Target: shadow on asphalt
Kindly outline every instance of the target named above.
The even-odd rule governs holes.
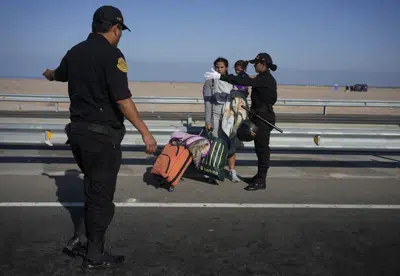
[[[74,169],[72,169],[65,171],[65,175],[56,176],[50,175],[43,173],[43,175],[49,177],[50,179],[54,179],[55,184],[57,187],[56,195],[59,202],[62,204],[66,202],[85,202],[84,187],[83,181],[80,177],[81,171]],[[64,208],[66,208],[70,214],[74,227],[75,232],[77,232],[78,228],[84,224],[84,207],[73,207],[64,205]],[[71,232],[71,237],[73,234]]]
[[[190,179],[202,183],[209,185],[217,185],[215,184],[209,183],[207,179],[204,177],[205,176],[198,171],[197,171],[193,164],[194,163],[191,163],[183,175],[181,179],[177,185],[178,185],[182,182],[184,183],[186,179]],[[153,186],[153,187],[157,189],[159,188],[168,189],[168,186],[165,186],[161,185],[161,178],[151,174],[151,170],[152,168],[151,166],[146,168],[146,172],[143,175],[143,182],[147,185]],[[227,170],[226,173],[227,175]]]
[[[383,162],[374,160],[352,161],[330,160],[311,160],[307,159],[301,160],[271,160],[271,167],[316,167],[325,168],[329,167],[336,168],[400,168],[400,161],[392,158],[392,162]],[[75,161],[73,157],[43,157],[35,156],[31,157],[27,156],[5,156],[0,158],[0,163],[28,163],[35,164],[33,163],[54,164],[75,164]],[[145,159],[141,158],[122,158],[122,165],[147,165],[152,166],[156,162],[154,158]],[[236,166],[257,166],[257,160],[250,160],[236,159]]]

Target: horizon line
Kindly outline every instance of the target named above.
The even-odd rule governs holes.
[[[148,81],[150,80],[133,80],[128,78],[128,82],[134,82],[155,83],[186,83],[191,84],[189,83],[197,84],[201,84],[204,82],[194,81],[177,81],[169,80],[171,81],[154,80]],[[333,87],[336,85],[334,84],[312,84],[314,83],[307,84],[285,83],[278,83],[278,87],[279,85],[296,86],[302,86],[329,87]],[[37,80],[42,79],[44,80],[46,78],[40,76],[36,77],[22,76],[0,76],[0,79],[33,79]],[[368,85],[369,88],[388,88],[393,89],[400,88],[400,86],[380,86]],[[351,85],[337,85],[340,87],[351,86]],[[356,85],[357,83],[352,84],[352,85]]]

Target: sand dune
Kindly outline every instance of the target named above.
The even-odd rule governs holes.
[[[400,101],[400,88],[370,88],[368,92],[345,92],[343,86],[338,91],[334,91],[332,87],[314,87],[298,86],[278,85],[278,95],[279,99],[325,99],[348,100],[371,100]],[[165,83],[143,82],[130,82],[129,86],[134,96],[157,96],[161,97],[174,96],[202,97],[202,83]],[[68,95],[67,83],[50,82],[44,79],[0,79],[0,89],[1,93],[17,94],[27,94]],[[400,115],[400,109],[378,108],[328,108],[329,113],[377,114]],[[25,103],[21,104],[8,102],[0,102],[0,109],[5,110],[15,110],[19,109],[28,110],[54,110],[54,103],[42,104]],[[164,111],[204,111],[203,105],[187,106],[189,105],[165,105],[156,107],[155,111],[161,110]],[[276,112],[320,112],[322,108],[304,107],[288,107],[276,106]],[[137,106],[141,110],[151,110],[151,106],[147,104],[141,104]],[[68,104],[61,104],[59,109],[68,110]]]

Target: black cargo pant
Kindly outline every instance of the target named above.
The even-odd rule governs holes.
[[[270,166],[270,135],[273,128],[256,118],[252,118],[252,120],[258,128],[256,136],[254,140],[255,151],[258,159],[258,175],[265,178],[267,176],[268,170]],[[258,114],[269,121],[270,123],[275,124],[275,118],[269,114]]]
[[[115,206],[113,202],[117,179],[117,175],[120,168],[122,154],[120,143],[122,138],[114,137],[87,129],[86,125],[76,124],[72,123],[69,129],[69,133],[68,137],[72,152],[77,163],[84,175],[85,207],[85,215],[80,227],[76,230],[78,235],[82,235],[84,231],[88,241],[88,246],[87,257],[90,259],[97,259],[103,250],[105,233],[114,216]]]

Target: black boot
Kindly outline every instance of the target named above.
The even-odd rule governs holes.
[[[249,184],[247,187],[243,188],[248,191],[253,191],[262,189],[266,189],[266,176],[258,175],[257,175],[251,179],[248,183]]]
[[[97,260],[84,259],[82,266],[82,269],[85,271],[93,270],[110,268],[115,267],[124,263],[125,259],[125,257],[121,255],[122,256],[116,255],[112,255],[108,253],[103,253]]]
[[[104,241],[102,242],[89,242],[88,247],[88,252],[87,256],[83,261],[82,265],[82,269],[85,271],[101,269],[109,268],[117,266],[122,264],[125,260],[124,256],[113,255],[109,253],[104,252]]]
[[[64,253],[71,257],[75,257],[78,255],[84,257],[85,257],[86,253],[86,247],[83,240],[78,235],[74,235],[68,242],[66,246],[64,247],[63,252]]]
[[[253,183],[258,176],[258,174],[256,174],[256,175],[250,178],[248,178],[244,179],[244,182],[248,184],[249,184]]]

